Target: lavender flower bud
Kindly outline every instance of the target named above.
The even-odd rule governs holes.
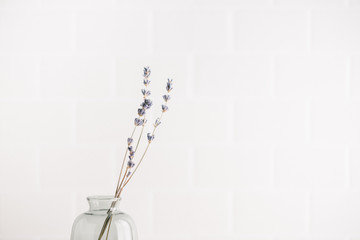
[[[144,78],[143,83],[146,87],[149,85],[151,81],[147,79],[145,79]]]
[[[173,87],[173,82],[172,84],[173,80],[172,79],[168,79],[168,81],[166,85],[166,89],[168,93],[169,92],[173,89],[172,85]]]
[[[145,113],[145,109],[141,108],[138,109],[138,114],[139,116],[143,116]],[[140,125],[141,125],[141,124],[140,123]]]
[[[147,66],[148,67],[144,67],[143,76],[146,78],[148,78],[151,72],[150,68]]]
[[[135,126],[138,126],[143,125],[144,121],[143,119],[135,118],[134,122]]]
[[[168,111],[168,107],[166,105],[162,105],[162,111],[164,112]]]
[[[128,149],[130,153],[129,153],[131,157],[133,157],[135,153],[135,151],[134,151],[132,146],[129,146]]]
[[[149,109],[152,105],[152,101],[149,99],[144,99],[144,100],[143,104],[142,102],[140,106],[144,108],[145,109]]]
[[[167,102],[171,99],[170,95],[163,95],[163,98],[165,102]]]
[[[131,171],[129,171],[126,176],[127,177],[129,177],[131,175]]]
[[[130,160],[128,162],[128,167],[131,168],[135,166],[135,163]]]
[[[143,89],[141,91],[144,97],[147,97],[151,95],[151,91],[150,90],[146,91],[147,90]]]
[[[127,141],[128,145],[130,146],[133,141],[133,139],[132,138],[128,138]]]
[[[156,127],[160,125],[161,123],[160,119],[158,118],[157,118],[154,125]]]
[[[147,137],[150,144],[154,139],[154,135],[152,135],[149,133],[148,132]]]

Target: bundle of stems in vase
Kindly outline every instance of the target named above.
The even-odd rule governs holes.
[[[168,79],[166,83],[166,93],[162,97],[164,102],[161,106],[161,115],[157,118],[153,124],[153,130],[146,135],[147,139],[147,143],[146,147],[144,151],[141,155],[137,163],[134,161],[141,139],[143,135],[144,129],[147,123],[146,112],[151,108],[153,104],[149,97],[151,95],[151,91],[149,89],[150,82],[149,78],[151,71],[149,67],[145,67],[143,71],[143,83],[145,87],[141,91],[143,100],[140,106],[137,110],[137,116],[134,120],[134,127],[132,131],[131,135],[127,140],[127,145],[122,163],[114,196],[115,198],[119,198],[123,191],[125,187],[129,182],[132,178],[143,160],[148,150],[150,145],[153,141],[155,137],[155,133],[161,122],[164,113],[168,111],[168,103],[170,99],[170,93],[173,88],[173,79]],[[108,214],[105,220],[99,236],[98,240],[101,240],[106,231],[106,239],[108,239],[113,213],[113,208],[115,207],[116,201],[114,201],[108,211]],[[138,128],[141,128],[140,134],[135,142],[133,138],[135,133]]]

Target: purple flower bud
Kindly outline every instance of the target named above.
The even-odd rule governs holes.
[[[126,176],[127,177],[129,177],[131,175],[131,171],[129,171]]]
[[[147,86],[149,85],[151,81],[147,79],[144,79],[143,82],[144,85]]]
[[[168,81],[166,85],[166,89],[168,93],[169,92],[173,89],[172,85],[174,84],[172,82],[174,81],[172,79],[168,79]]]
[[[135,151],[134,151],[132,146],[130,146],[128,147],[129,153],[131,157],[130,159],[132,159],[134,157]]]
[[[135,118],[134,122],[135,126],[138,126],[143,125],[144,121],[143,119]]]
[[[154,135],[152,135],[149,133],[148,132],[147,137],[150,144],[154,139]]]
[[[165,102],[167,102],[171,99],[170,95],[163,95],[163,98]]]
[[[166,105],[162,105],[162,111],[164,112],[168,111],[168,107]]]
[[[133,139],[132,138],[128,138],[127,141],[128,145],[130,146],[133,141]]]
[[[135,163],[130,160],[128,162],[128,167],[131,168],[135,166]]]
[[[149,76],[151,72],[150,68],[147,66],[148,67],[144,67],[143,75],[145,78],[149,77]]]
[[[150,90],[146,91],[147,90],[143,89],[141,91],[144,97],[147,97],[151,95],[151,91]]]
[[[145,109],[149,109],[152,105],[152,101],[149,99],[144,99],[144,100],[143,104],[142,102],[140,106],[144,108]]]
[[[161,123],[160,119],[158,118],[157,118],[154,125],[156,127],[160,125]]]
[[[130,154],[130,156],[134,157],[135,151],[131,150],[129,154]]]
[[[141,108],[138,109],[138,114],[139,116],[143,116],[145,113],[145,109]],[[140,123],[140,125],[141,125],[141,124]]]

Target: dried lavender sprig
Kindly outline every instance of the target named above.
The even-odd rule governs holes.
[[[142,125],[144,128],[145,122],[146,124],[145,115],[145,109],[140,109],[142,110],[138,109],[138,114],[141,118],[143,115],[143,119],[139,118],[135,118],[134,122],[135,126],[131,136],[130,138],[132,143],[132,139],[135,132],[136,127]],[[127,153],[127,150],[126,150],[122,164],[119,176],[118,183],[116,189],[115,196],[119,194],[118,193],[123,181],[122,182],[121,178]],[[144,78],[144,83],[146,87],[147,88],[150,83],[150,82],[148,79],[149,75],[150,77],[151,72],[150,68],[147,66],[148,67],[144,67],[143,75],[145,79]],[[149,93],[151,92],[146,89],[144,89],[146,94],[148,91]],[[128,146],[130,146],[131,142],[129,145],[129,138],[128,140]],[[148,101],[147,103],[147,107],[149,105]],[[143,100],[146,100],[146,96],[144,96],[145,99]],[[143,131],[142,129],[141,133],[141,135]],[[127,174],[124,174],[124,178],[125,176]],[[137,145],[138,147],[138,142]]]
[[[128,173],[129,167],[134,167],[134,163],[131,160],[132,160],[138,147],[143,131],[144,127],[146,123],[145,114],[145,109],[149,109],[152,105],[151,100],[145,98],[152,93],[145,88],[143,92],[144,101],[141,105],[142,109],[138,109],[138,115],[144,119],[138,119],[136,118],[134,122],[135,126],[130,138],[127,139],[128,147],[125,152],[124,158],[122,164],[116,189],[115,196],[120,196],[122,189],[121,187],[125,178],[129,177],[131,174],[130,170]],[[111,207],[108,212],[108,215],[104,223],[98,239],[98,240],[102,240],[101,239],[104,233],[108,224],[109,224],[108,230],[107,232],[106,239],[108,239],[109,232],[112,218]],[[139,126],[142,125],[142,130],[139,137],[135,151],[132,150],[131,144],[133,141],[133,136],[135,132],[137,126]],[[150,75],[151,71],[149,67],[144,67],[144,84],[146,88],[147,88],[151,81],[147,79]],[[129,156],[130,160],[128,161],[128,166],[125,171],[125,172],[120,184],[120,182],[126,157],[129,150],[130,152]],[[113,201],[112,206],[116,203]],[[110,222],[109,220],[110,217]]]
[[[153,130],[152,134],[147,133],[148,143],[144,152],[143,153],[139,162],[136,166],[133,172],[127,171],[135,165],[132,161],[133,158],[138,146],[142,133],[140,135],[135,151],[132,151],[132,146],[129,150],[130,152],[128,166],[126,169],[124,176],[119,187],[116,191],[116,197],[119,197],[124,188],[128,183],[134,175],[145,156],[151,143],[154,139],[154,134],[158,126],[160,125],[163,114],[168,110],[167,103],[170,99],[170,95],[164,95],[163,98],[165,102],[165,105],[162,105],[162,112],[160,117],[156,119]],[[146,92],[144,92],[144,101],[141,105],[143,110],[151,108],[152,102],[150,101],[146,101]],[[150,74],[150,70],[148,67],[144,69],[144,78],[145,76],[144,83],[146,88],[150,82],[147,78]],[[166,89],[169,94],[173,88],[173,80],[169,78],[166,85]],[[145,115],[145,112],[137,110],[140,116]],[[144,116],[144,121],[142,125],[142,131],[146,122]],[[107,222],[105,221],[103,228],[106,227]],[[125,178],[126,178],[124,185],[122,185]],[[109,224],[108,232],[109,233],[110,226]],[[100,235],[99,240],[101,239],[102,235]],[[110,218],[112,220],[112,214]],[[138,126],[136,124],[135,128]],[[121,172],[122,174],[122,169]],[[108,233],[107,235],[108,238]]]
[[[157,118],[155,122],[154,127],[152,134],[149,133],[147,134],[148,142],[147,146],[141,158],[135,168],[133,172],[129,176],[122,187],[120,191],[121,192],[131,179],[137,170],[145,156],[150,145],[154,139],[154,134],[158,126],[160,125],[163,114],[168,110],[167,103],[170,98],[170,95],[165,95],[163,96],[165,103],[165,105],[162,105],[162,110],[163,110],[159,118]],[[168,93],[173,89],[173,81],[172,79],[168,79],[168,81],[166,85],[166,89]],[[164,110],[165,108],[165,112]]]
[[[133,158],[138,148],[143,132],[145,125],[147,121],[145,117],[145,109],[149,109],[152,105],[152,101],[144,96],[144,100],[142,104],[141,102],[141,109],[138,109],[138,113],[140,117],[143,116],[143,119],[139,118],[135,118],[134,122],[135,126],[139,126],[142,125],[142,127],[136,146],[135,150],[132,155],[129,156],[130,160]],[[131,162],[129,163],[128,161],[128,166],[125,172],[119,185],[117,186],[115,196],[119,196],[121,192],[121,188],[124,181],[128,176],[129,175],[125,173],[128,171],[128,168],[133,167],[134,164]],[[123,160],[122,169],[123,167],[124,162]]]

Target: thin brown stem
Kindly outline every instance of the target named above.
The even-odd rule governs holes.
[[[137,143],[135,150],[135,154],[137,150],[142,136],[145,124],[142,126],[142,127],[140,135],[138,140]],[[145,117],[144,120],[145,122]]]
[[[121,192],[121,187],[127,175],[128,169],[129,171],[129,166],[128,166],[125,171],[125,173],[123,177],[122,178],[121,182],[119,186],[119,190],[118,188],[117,193],[115,197],[119,197]]]
[[[110,220],[108,226],[109,224],[106,237],[106,240],[108,240],[109,233],[111,225],[112,219],[113,216],[111,214]]]

